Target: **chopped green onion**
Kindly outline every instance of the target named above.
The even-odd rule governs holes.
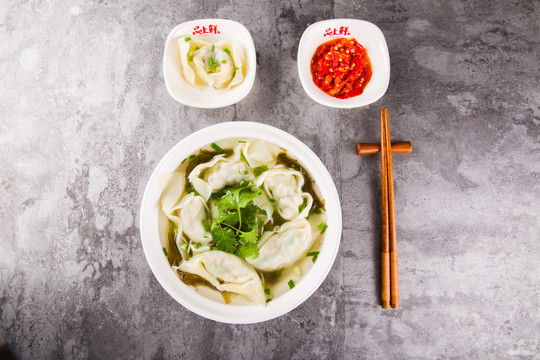
[[[226,64],[226,60],[222,60],[221,62],[222,64]]]
[[[192,52],[188,52],[187,57],[188,55],[188,60],[190,61],[194,61],[193,60],[194,53]]]
[[[224,51],[229,55],[232,53],[228,50],[230,49],[225,48]]]
[[[187,42],[191,40],[191,37],[186,37],[185,40],[185,42]]]
[[[263,209],[260,209],[259,207],[259,214],[263,215],[267,215],[267,211]]]
[[[246,141],[240,140],[239,139],[238,143],[246,143]]]
[[[212,72],[216,71],[215,70],[215,59],[213,57],[209,57],[208,60],[209,66],[209,70]]]
[[[213,52],[215,48],[214,44],[212,44],[211,51]]]
[[[163,248],[164,255],[167,257],[168,257],[168,252],[167,254],[166,248]]]
[[[195,52],[196,51],[200,49],[199,46],[196,46],[195,48]]]
[[[249,162],[248,161],[243,153],[244,152],[240,152],[241,156],[241,158],[245,161],[248,166],[250,166]]]
[[[289,288],[292,289],[295,287],[295,283],[291,278],[288,283]]]
[[[264,184],[261,184],[259,187],[259,189],[264,189]]]
[[[223,151],[221,147],[219,147],[216,143],[212,143],[211,146],[215,151],[219,153]]]
[[[266,295],[270,295],[270,289],[266,288],[265,290],[264,288],[264,292]]]
[[[197,242],[195,245],[196,248],[198,249],[203,245],[199,242]]]
[[[267,165],[264,165],[264,166],[256,168],[254,171],[255,176],[259,176],[264,172],[268,170],[268,169]]]
[[[314,252],[311,252],[306,254],[306,257],[311,257],[309,256],[313,257],[312,262],[315,263],[317,259],[320,252],[318,251]]]
[[[173,221],[169,219],[169,221],[168,219],[169,224],[175,233],[175,235],[178,231],[178,228],[176,224],[176,223],[173,222]]]
[[[275,199],[271,198],[268,200],[273,203],[275,202]]]
[[[315,183],[315,180],[312,179],[311,182],[312,184]]]
[[[186,158],[183,160],[182,160],[181,164],[182,164],[188,159]]]
[[[271,301],[273,300],[270,298],[266,300],[266,304],[267,303]]]
[[[317,228],[317,230],[322,231],[320,232],[324,232],[328,227],[328,225],[324,223],[320,223]]]
[[[239,67],[235,67],[235,70],[239,70]]]
[[[197,156],[195,155],[189,155],[191,156],[188,158],[193,159]]]
[[[248,169],[247,171],[246,169],[244,172],[244,175],[248,175],[249,173]]]

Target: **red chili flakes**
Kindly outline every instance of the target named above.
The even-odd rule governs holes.
[[[311,62],[311,71],[314,83],[323,91],[331,96],[342,99],[350,98],[362,94],[372,75],[372,69],[369,57],[365,48],[354,39],[339,38],[324,43],[318,47],[313,56]]]

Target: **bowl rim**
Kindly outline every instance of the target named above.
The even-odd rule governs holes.
[[[228,19],[209,18],[207,19],[199,19],[187,21],[177,25],[170,31],[165,41],[164,45],[162,65],[164,81],[169,95],[178,102],[184,105],[203,109],[220,108],[235,104],[245,98],[249,93],[253,87],[256,75],[256,51],[252,36],[248,29],[242,23]],[[173,50],[171,44],[176,38],[181,36],[181,32],[200,23],[214,23],[228,28],[232,27],[245,38],[242,44],[246,53],[248,68],[244,81],[231,90],[216,92],[215,91],[209,92],[211,89],[205,87],[200,89],[194,87],[185,80],[181,71],[181,65],[178,67],[179,77],[175,74],[180,80],[184,86],[201,96],[207,95],[212,95],[212,102],[205,103],[185,97],[173,90],[173,83],[172,74],[169,74],[168,56],[169,52]],[[196,36],[186,32],[185,36]]]
[[[140,212],[140,231],[144,254],[154,276],[165,290],[179,303],[189,310],[201,316],[218,322],[234,324],[246,324],[266,321],[286,314],[301,304],[315,292],[326,278],[335,261],[341,240],[342,228],[342,216],[339,195],[330,174],[318,156],[305,144],[291,134],[272,126],[254,122],[224,122],[201,129],[184,138],[169,150],[156,166],[147,184],[142,198]],[[192,288],[181,282],[164,257],[161,241],[157,242],[159,209],[158,204],[161,191],[157,185],[159,175],[165,172],[174,170],[181,160],[198,149],[212,142],[239,137],[259,139],[275,143],[282,147],[303,165],[317,182],[326,207],[328,228],[317,261],[312,267],[300,280],[293,289],[268,303],[266,307],[230,305],[221,304],[200,295]],[[201,146],[201,138],[205,141]]]
[[[304,90],[311,99],[318,103],[329,107],[340,108],[354,108],[368,105],[380,99],[387,91],[390,79],[390,61],[388,47],[383,32],[374,24],[366,20],[343,18],[339,19],[329,19],[316,22],[307,27],[302,36],[299,43],[297,59],[297,65],[301,84]],[[368,50],[374,73],[363,94],[347,99],[340,99],[332,97],[321,90],[313,83],[309,64],[314,53],[319,45],[339,37],[356,38],[358,42]],[[335,35],[318,40],[314,39],[316,33],[329,26],[336,26],[332,24],[353,26],[358,34],[344,35]]]

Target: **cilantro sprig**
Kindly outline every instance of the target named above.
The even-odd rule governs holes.
[[[213,194],[214,202],[218,211],[218,216],[212,220],[210,227],[213,241],[215,241],[215,248],[229,253],[233,253],[245,259],[253,259],[257,258],[259,254],[257,244],[259,237],[259,228],[263,227],[257,216],[259,214],[263,214],[263,210],[253,204],[253,200],[260,195],[260,191],[253,187],[252,183],[243,182],[240,187],[227,189],[218,193]]]

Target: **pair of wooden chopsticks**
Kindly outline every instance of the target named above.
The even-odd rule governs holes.
[[[392,167],[392,151],[388,113],[388,109],[381,109],[381,161],[382,201],[381,205],[382,221],[382,239],[381,262],[381,290],[382,306],[385,310],[390,306],[395,309],[399,308],[398,258],[396,239],[396,227],[395,222],[394,199],[393,174]]]

